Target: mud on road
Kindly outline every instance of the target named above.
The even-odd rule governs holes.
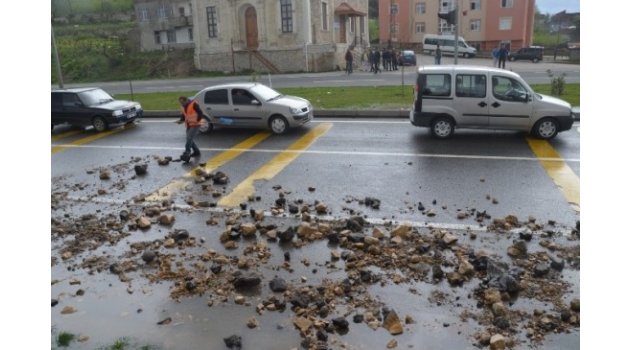
[[[309,198],[292,198],[291,192],[278,185],[274,208],[261,208],[255,196],[235,210],[218,208],[214,204],[229,182],[227,174],[210,174],[199,171],[190,192],[211,193],[210,200],[198,201],[192,198],[184,205],[165,200],[149,203],[140,195],[126,202],[107,201],[107,191],[96,191],[92,197],[75,198],[72,193],[90,187],[58,178],[53,180],[51,234],[52,322],[54,329],[80,335],[81,342],[71,343],[71,348],[99,348],[123,337],[160,349],[343,349],[436,348],[462,349],[545,348],[570,349],[579,347],[580,312],[579,301],[579,223],[574,227],[563,227],[553,222],[538,223],[535,218],[520,218],[516,215],[496,219],[485,213],[469,212],[462,214],[476,216],[481,226],[466,230],[420,227],[402,222],[371,223],[367,218],[380,216],[376,198],[355,201],[352,214],[329,212],[326,203],[318,202],[316,189],[309,189]],[[136,166],[117,166],[113,171],[127,175],[127,181],[142,181]],[[109,181],[102,171],[91,171],[99,181]],[[125,185],[122,180],[108,191]]]

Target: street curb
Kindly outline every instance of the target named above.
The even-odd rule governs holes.
[[[405,109],[393,110],[329,110],[314,110],[314,117],[319,118],[408,118],[410,111]],[[181,115],[181,111],[171,110],[147,110],[143,112],[143,118],[179,118]]]

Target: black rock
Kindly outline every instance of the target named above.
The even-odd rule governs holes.
[[[310,300],[307,296],[303,295],[299,294],[301,295],[294,295],[290,298],[289,302],[291,303],[293,307],[307,308],[309,304]]]
[[[56,299],[51,299],[51,307],[53,307],[57,305],[58,304],[58,300]]]
[[[236,289],[244,289],[256,287],[260,284],[262,280],[260,276],[254,273],[248,273],[241,276],[238,274],[232,283]],[[238,272],[234,274],[236,275],[238,273]]]
[[[222,265],[220,264],[213,264],[210,268],[211,272],[213,272],[215,274],[219,274],[222,270]]]
[[[373,276],[371,271],[367,270],[361,270],[360,273],[360,278],[362,282],[366,283],[370,283],[372,280]]]
[[[424,254],[430,251],[431,247],[431,244],[429,243],[422,243],[421,245],[416,248],[416,251],[421,254]]]
[[[241,210],[246,210],[247,208],[247,203],[240,203],[240,206]]]
[[[317,339],[321,341],[326,341],[328,340],[328,336],[325,332],[320,329],[320,330],[317,331],[316,334]]]
[[[347,228],[353,232],[360,232],[362,231],[365,224],[365,220],[360,216],[354,216],[350,218],[349,218],[346,223],[346,228]]]
[[[552,254],[548,254],[549,257],[551,261],[551,268],[552,268],[559,271],[563,270],[565,263],[566,262],[562,259]]]
[[[544,276],[549,273],[550,269],[550,268],[549,264],[545,263],[538,263],[534,268],[534,276],[536,277],[540,277]]]
[[[293,204],[289,204],[288,208],[290,213],[293,214],[297,214],[299,212],[299,208],[298,206]]]
[[[432,202],[433,205],[436,205],[437,204],[437,200],[434,199]]]
[[[571,313],[568,309],[563,309],[560,314],[560,317],[563,322],[568,322],[570,321]]]
[[[380,207],[380,200],[375,198],[370,197],[366,197],[364,201],[364,204],[374,209],[379,209]]]
[[[349,322],[343,317],[340,317],[332,319],[332,323],[336,330],[347,330],[349,326]]]
[[[425,209],[425,208],[422,203],[423,202],[419,202],[418,205],[418,210],[420,211],[424,211]]]
[[[509,328],[510,327],[510,323],[509,322],[506,318],[502,317],[498,317],[496,318],[495,318],[494,322],[493,322],[495,326],[499,328],[504,330]]]
[[[129,218],[129,212],[126,210],[121,210],[119,214],[121,221],[127,221]]]
[[[476,257],[470,261],[471,263],[474,267],[476,271],[486,271],[488,266],[488,258],[485,256],[479,256],[481,257]]]
[[[284,207],[286,204],[286,199],[287,198],[281,197],[277,199],[276,198],[275,204],[280,207]]]
[[[321,318],[326,318],[328,315],[330,311],[328,306],[324,306],[319,309],[318,314]]]
[[[275,292],[283,292],[287,290],[288,288],[286,281],[281,278],[277,277],[275,278],[269,282],[269,286],[272,291]]]
[[[173,239],[177,242],[187,240],[190,236],[187,230],[181,229],[176,229],[173,235]]]
[[[147,172],[147,170],[148,164],[144,164],[140,165],[135,165],[134,168],[136,175],[137,175],[141,176],[146,174]]]
[[[225,344],[229,349],[236,350],[241,350],[242,346],[242,339],[240,336],[236,335],[232,335],[232,336],[223,339]]]
[[[512,294],[517,292],[520,290],[520,286],[518,280],[513,276],[509,274],[506,274],[499,278],[499,284],[498,288],[501,292],[505,291]]]
[[[76,291],[75,295],[79,296],[83,296],[85,293],[86,292],[82,289],[80,289]]]
[[[353,233],[348,236],[348,240],[351,242],[355,243],[364,242],[365,238],[365,235],[361,233]]]
[[[114,274],[118,274],[122,273],[122,269],[118,263],[112,263],[109,268],[110,272]]]
[[[327,237],[330,243],[335,243],[333,244],[339,243],[339,234],[335,232],[332,232],[328,234]]]
[[[450,326],[450,324],[445,322],[444,324],[443,322],[443,327],[445,327],[445,328]]]
[[[359,323],[363,322],[364,318],[364,315],[362,314],[357,314],[353,316],[353,322],[355,323]]]
[[[292,241],[296,233],[294,228],[293,227],[289,227],[288,229],[282,232],[280,232],[278,236],[279,236],[281,242],[288,242]]]
[[[288,251],[284,253],[284,259],[286,262],[290,261],[290,251],[289,253]]]
[[[436,280],[440,280],[444,277],[444,273],[440,265],[439,264],[435,264],[434,266],[433,264],[432,271],[433,279]]]
[[[521,239],[528,242],[532,240],[533,236],[534,235],[530,232],[520,232],[519,235],[520,239]]]
[[[156,254],[154,251],[148,250],[144,252],[141,258],[145,263],[149,264],[155,260]]]
[[[197,286],[195,282],[191,280],[190,280],[186,282],[186,289],[189,291],[193,291]]]

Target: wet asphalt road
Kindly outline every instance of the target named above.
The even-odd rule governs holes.
[[[488,220],[481,225],[472,218],[458,219],[457,212],[473,209],[486,212],[494,218],[511,214],[526,222],[529,215],[541,223],[557,222],[546,227],[562,236],[580,218],[531,149],[523,132],[458,130],[452,140],[440,141],[431,138],[427,130],[413,127],[405,120],[387,120],[322,119],[281,136],[270,135],[250,148],[241,147],[241,154],[217,168],[231,178],[222,197],[230,196],[235,188],[265,167],[280,168],[272,178],[254,182],[256,201],[247,203],[249,208],[268,210],[278,197],[279,185],[290,200],[303,199],[305,203],[326,202],[332,217],[344,217],[359,213],[376,222],[393,220],[412,223],[423,230],[430,226],[453,228],[464,240],[466,228],[480,233],[475,248],[503,256],[512,239],[482,232]],[[86,343],[75,342],[71,348],[88,349],[110,344],[121,336],[133,336],[141,345],[156,344],[165,349],[223,349],[222,338],[235,334],[242,334],[247,349],[287,349],[299,347],[300,336],[291,323],[292,312],[256,314],[252,306],[238,306],[228,303],[208,308],[205,297],[185,298],[179,303],[169,299],[169,283],[146,284],[136,277],[129,285],[121,283],[116,276],[106,273],[89,276],[81,269],[70,269],[71,263],[57,263],[51,267],[52,279],[61,281],[52,286],[52,297],[60,300],[60,305],[52,309],[52,324],[56,329],[90,336]],[[193,191],[191,183],[170,191],[166,186],[178,180],[201,162],[209,162],[262,131],[222,129],[196,138],[203,156],[193,164],[172,163],[167,166],[158,166],[155,157],[177,156],[183,151],[184,127],[164,119],[146,120],[130,128],[120,128],[101,138],[93,130],[76,130],[59,126],[52,132],[52,192],[67,192],[70,205],[53,212],[53,216],[68,214],[75,217],[88,213],[116,213],[140,194],[173,199],[177,205],[185,206],[191,197],[196,201],[218,201],[213,197]],[[428,289],[423,285],[373,285],[369,292],[403,315],[412,315],[418,325],[406,326],[405,334],[398,336],[399,348],[456,349],[474,349],[472,333],[479,330],[474,321],[462,322],[458,317],[465,308],[475,308],[469,289],[450,288],[445,281]],[[331,254],[323,241],[291,252],[295,258],[293,275],[272,268],[264,272],[268,279],[278,274],[297,284],[304,275],[311,284],[326,278],[344,277],[342,272],[326,272],[322,267]],[[351,332],[339,338],[333,349],[346,342],[353,349],[383,349],[392,336],[382,330],[372,331],[364,324],[351,324]],[[576,177],[580,175],[580,132],[578,123],[572,130],[560,134],[549,143]],[[217,241],[218,231],[205,224],[207,212],[193,212],[177,218],[177,226],[207,240],[204,249],[212,248],[228,254]],[[105,245],[89,254],[120,256],[130,242],[162,239],[168,230],[158,227],[147,232],[134,234],[117,246]],[[579,347],[579,331],[564,334],[548,334],[541,349],[574,349]],[[322,126],[324,131],[285,165],[274,158]],[[579,271],[565,269],[564,279],[574,284],[566,298],[579,297]],[[527,310],[540,309],[553,311],[550,304],[517,299],[516,305]],[[447,302],[439,308],[427,298],[435,290],[447,293]],[[149,163],[147,176],[134,178],[131,163]],[[380,209],[370,209],[355,200],[373,196],[381,201]],[[273,245],[272,266],[281,264],[283,248]],[[243,325],[250,316],[257,316],[261,325],[252,331]],[[112,169],[111,180],[99,181],[98,170],[103,167]],[[64,305],[74,305],[78,310],[76,314],[62,315],[59,311]],[[418,202],[435,213],[430,217],[418,210]],[[169,326],[157,326],[156,322],[167,317],[174,319]],[[305,257],[314,264],[307,268],[297,262]],[[52,242],[54,256],[62,241]],[[81,285],[68,284],[73,279],[81,279]],[[85,295],[76,296],[76,289],[84,289]],[[542,249],[533,242],[531,250]],[[312,273],[312,267],[319,267],[319,273]],[[354,310],[346,310],[350,320]]]
[[[261,197],[261,206],[269,208],[278,196],[273,187],[280,185],[284,191],[291,191],[293,198],[322,201],[330,206],[333,215],[341,215],[344,207],[365,212],[369,217],[420,222],[468,225],[475,225],[473,218],[462,220],[456,218],[458,210],[476,209],[498,218],[511,214],[525,218],[532,216],[543,222],[550,220],[571,227],[579,217],[529,146],[524,132],[459,130],[452,139],[444,141],[432,139],[427,129],[415,128],[405,120],[362,120],[347,119],[318,121],[280,136],[272,135],[218,168],[230,177],[230,187],[234,188],[277,155],[317,126],[330,125],[328,130],[296,158],[269,180],[254,181],[256,195]],[[135,127],[74,147],[58,147],[52,157],[52,177],[71,177],[77,181],[85,181],[90,185],[75,195],[93,195],[100,185],[95,174],[86,174],[85,170],[128,162],[132,157],[169,156],[177,158],[183,149],[184,128],[167,120],[144,120]],[[124,202],[139,194],[154,193],[191,170],[194,164],[173,163],[165,167],[158,166],[154,159],[147,158],[150,173],[140,182],[131,182],[124,190],[108,195],[109,199]],[[204,162],[262,131],[224,129],[196,138],[203,155],[197,162]],[[561,133],[549,143],[579,180],[580,171],[579,122],[571,131]],[[380,210],[367,209],[356,202],[346,203],[346,199],[364,199],[367,195],[382,200]],[[89,130],[52,142],[56,145],[71,145],[95,133]],[[435,212],[435,217],[422,216],[417,209],[419,203]],[[182,205],[189,194],[181,191],[169,195]],[[62,126],[53,131],[53,136],[65,131]],[[316,191],[307,191],[312,186]]]

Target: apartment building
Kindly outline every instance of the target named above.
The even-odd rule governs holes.
[[[534,10],[535,0],[379,0],[379,40],[382,45],[392,45],[408,47],[422,48],[422,40],[425,34],[454,34],[456,28],[438,17],[438,13],[446,13],[452,11],[458,4],[457,19],[459,26],[458,35],[464,37],[467,42],[479,50],[487,51],[500,44],[507,44],[512,50],[531,45],[533,38]]]
[[[140,47],[142,51],[190,48],[194,48],[192,12],[191,1],[187,0],[134,0],[134,7],[138,28],[140,35]]]
[[[352,49],[356,58],[360,57],[369,44],[367,13],[368,7],[367,0],[223,0],[192,0],[195,50],[195,64],[198,69],[216,71],[240,71],[246,69],[264,72],[328,71],[346,66],[343,57],[347,49]]]

